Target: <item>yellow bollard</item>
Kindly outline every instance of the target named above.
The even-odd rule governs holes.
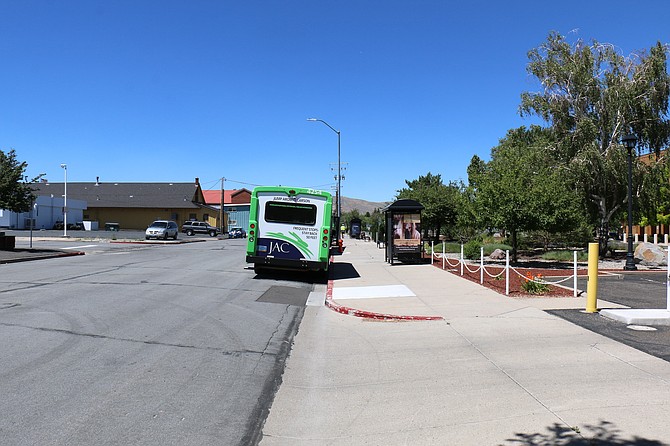
[[[587,298],[586,313],[593,313],[597,312],[597,295],[598,275],[599,243],[589,243],[588,248],[588,271],[587,294]]]

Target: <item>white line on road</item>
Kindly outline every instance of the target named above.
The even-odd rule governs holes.
[[[67,247],[61,249],[78,249],[89,248],[99,246],[96,244],[92,245],[86,245],[71,247]]]

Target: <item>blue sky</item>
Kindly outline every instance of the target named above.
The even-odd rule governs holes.
[[[407,181],[430,172],[448,180],[467,179],[466,169],[473,154],[488,160],[490,150],[509,129],[537,122],[517,115],[521,92],[538,90],[536,82],[526,74],[527,52],[541,44],[552,29],[573,39],[613,43],[625,54],[650,47],[658,41],[670,44],[670,7],[666,1],[459,1],[321,1],[317,0],[235,1],[73,1],[0,0],[0,150],[15,149],[19,160],[28,162],[28,176],[44,173],[52,181],[63,181],[62,163],[68,163],[68,181],[187,182],[199,177],[204,189],[218,189],[220,178],[226,177],[225,189],[279,184],[331,190],[335,183],[332,168],[337,161],[337,135],[322,123],[305,121],[311,117],[322,119],[341,132],[341,160],[345,168],[342,195],[373,201],[389,201]]]

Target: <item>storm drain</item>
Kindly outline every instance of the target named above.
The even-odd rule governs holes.
[[[256,300],[258,302],[275,303],[280,304],[298,306],[305,306],[308,297],[310,293],[310,289],[281,286],[272,286]]]

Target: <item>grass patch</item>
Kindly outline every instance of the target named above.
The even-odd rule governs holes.
[[[435,244],[434,249],[434,253],[443,253],[443,244],[444,246],[444,253],[460,253],[460,244],[456,242],[442,242],[438,244]],[[431,254],[431,248],[430,244],[426,243],[425,248],[425,253]]]
[[[461,250],[461,245],[457,242],[442,242],[434,245],[434,253],[442,253],[444,244],[444,252],[454,254],[460,254]],[[503,251],[512,249],[511,246],[505,244],[499,243],[492,243],[490,244],[484,244],[484,255],[489,256],[494,250],[499,249]],[[431,248],[430,244],[426,243],[425,246],[425,252],[431,255]],[[479,259],[479,247],[476,247],[476,254],[475,258]]]
[[[560,251],[550,251],[540,255],[543,260],[553,261],[568,262],[573,262],[573,251],[568,251],[562,250]],[[577,261],[588,261],[588,252],[582,251],[577,251]]]

